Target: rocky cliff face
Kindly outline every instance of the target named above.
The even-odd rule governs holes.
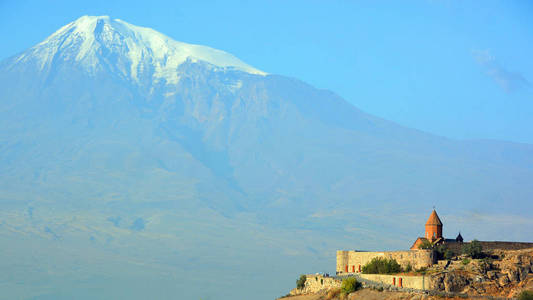
[[[493,254],[497,259],[472,260],[467,264],[457,261],[451,264],[446,271],[441,272],[431,275],[431,288],[436,291],[457,292],[470,294],[500,296],[511,296],[518,293],[524,287],[533,282],[533,249],[524,249],[526,250],[508,251],[497,251]]]

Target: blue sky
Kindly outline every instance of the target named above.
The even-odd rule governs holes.
[[[83,15],[107,15],[141,26],[151,27],[177,40],[206,45],[232,53],[246,62],[264,71],[298,78],[320,88],[332,90],[362,110],[407,126],[453,138],[468,139],[497,139],[533,144],[533,2],[525,1],[320,1],[113,1],[48,1],[0,0],[0,35],[2,39],[1,60],[33,46],[64,25]]]

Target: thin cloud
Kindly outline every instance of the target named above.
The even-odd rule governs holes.
[[[337,210],[334,210],[330,211],[320,211],[316,212],[309,216],[312,218],[330,218],[341,217],[345,215],[345,213],[341,211]]]
[[[526,88],[530,86],[529,82],[521,73],[517,72],[510,71],[505,68],[497,62],[496,58],[487,50],[473,50],[472,54],[477,63],[486,69],[486,73],[494,79],[499,86],[509,93],[522,88]]]

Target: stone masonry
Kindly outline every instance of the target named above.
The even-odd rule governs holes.
[[[390,259],[394,259],[404,268],[409,265],[416,270],[424,267],[430,267],[434,262],[434,253],[430,250],[417,250],[395,251],[372,252],[358,251],[351,251],[339,250],[337,253],[337,263],[336,270],[337,274],[356,273],[361,273],[362,267],[373,259],[378,257]]]

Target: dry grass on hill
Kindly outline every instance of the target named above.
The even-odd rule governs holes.
[[[380,292],[375,290],[369,289],[362,289],[358,291],[350,294],[343,299],[348,300],[438,300],[452,300],[459,299],[463,300],[466,298],[451,298],[431,296],[426,295],[403,292],[385,292],[387,291]],[[312,294],[293,296],[282,298],[280,299],[287,300],[341,300],[340,290],[337,292],[333,292]]]

